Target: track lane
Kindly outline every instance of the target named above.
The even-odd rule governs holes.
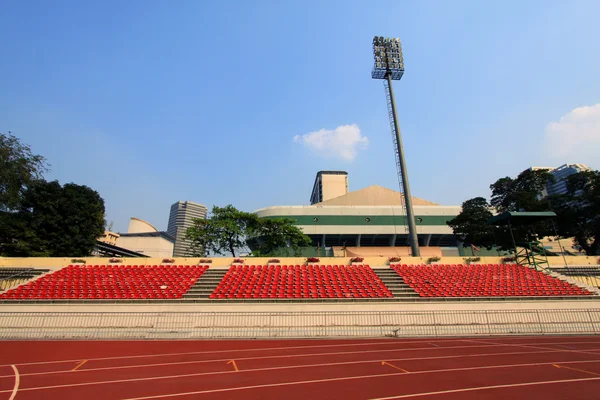
[[[442,390],[453,390],[480,384],[512,384],[510,379],[554,379],[567,376],[594,376],[571,369],[542,366],[491,368],[482,368],[491,363],[518,363],[529,360],[535,362],[558,362],[589,361],[595,358],[600,359],[599,354],[574,352],[558,347],[552,352],[513,346],[506,347],[500,338],[496,346],[476,347],[455,341],[439,341],[424,339],[407,343],[399,339],[395,345],[418,346],[428,345],[429,349],[404,348],[386,352],[328,355],[313,355],[306,357],[250,359],[237,363],[240,368],[277,368],[270,371],[231,372],[231,366],[223,363],[222,370],[216,367],[217,362],[201,363],[221,373],[215,375],[179,377],[171,379],[51,388],[42,390],[27,390],[38,385],[32,376],[23,376],[18,399],[37,398],[58,399],[86,396],[90,400],[148,396],[186,391],[224,390],[197,395],[206,398],[248,399],[255,398],[328,398],[347,392],[348,399],[378,396],[374,391],[381,391],[391,395],[398,395],[398,379],[402,379],[402,386],[410,384],[420,391],[429,390],[432,381],[439,381],[451,386],[451,380],[460,386]],[[46,386],[66,385],[80,382],[92,382],[117,376],[125,377],[123,370],[93,371],[93,362],[89,361],[81,369],[69,374],[54,374]],[[147,377],[168,374],[176,375],[198,370],[195,364],[132,368]],[[387,357],[393,353],[436,356],[445,352],[460,352],[470,353],[461,358],[452,358],[450,353],[434,359],[410,360],[403,358]],[[396,364],[414,373],[405,375],[380,364],[373,355],[384,355],[383,359],[404,361]],[[307,365],[311,362],[329,363],[329,357],[339,357],[338,362],[358,362],[353,364],[277,369],[283,366]],[[584,341],[597,342],[586,338],[569,337],[553,342],[559,345],[566,342],[568,346],[577,346]],[[590,371],[600,371],[600,362],[567,365]],[[452,348],[439,348],[430,344],[451,343]],[[370,380],[382,381],[385,388],[378,388]],[[488,379],[491,369],[496,371],[494,383]],[[11,380],[0,379],[0,387],[5,388]],[[242,386],[259,386],[252,389],[230,390]],[[373,393],[365,393],[363,386],[374,389]],[[510,373],[498,373],[499,369],[512,369]],[[596,385],[597,381],[586,381],[585,385]],[[494,356],[482,356],[484,349]],[[457,375],[448,381],[442,376]],[[473,375],[477,376],[478,382],[470,382]],[[348,376],[366,376],[359,379],[353,379]],[[154,342],[119,342],[145,344]],[[469,370],[456,370],[457,365]],[[0,374],[7,369],[1,366]],[[99,342],[87,342],[97,346]],[[508,351],[517,354],[501,354]],[[370,344],[359,348],[368,349]],[[292,383],[300,380],[306,383]],[[315,345],[317,341],[307,341]],[[212,342],[199,342],[203,345]],[[389,389],[397,389],[393,393]]]
[[[99,392],[103,393],[115,390],[120,393],[131,393],[140,396],[172,393],[167,390],[173,388],[196,391],[216,390],[237,393],[232,388],[243,386],[268,385],[283,383],[287,386],[296,386],[293,382],[319,381],[323,379],[331,380],[328,385],[337,385],[341,382],[349,381],[353,384],[354,379],[348,379],[349,376],[361,376],[363,380],[402,375],[404,379],[415,380],[416,388],[422,387],[420,381],[427,383],[426,387],[430,386],[428,382],[432,380],[443,382],[452,382],[456,381],[471,385],[480,383],[468,381],[473,378],[489,383],[490,377],[515,377],[515,369],[527,372],[517,374],[528,379],[532,379],[532,371],[541,370],[544,377],[553,374],[557,376],[579,376],[582,372],[571,369],[559,370],[550,364],[542,365],[519,365],[476,367],[466,367],[446,369],[430,370],[426,369],[405,374],[391,370],[377,362],[350,366],[318,367],[289,371],[280,371],[275,374],[270,374],[263,371],[251,371],[244,373],[232,372],[208,377],[196,376],[174,377],[167,379],[146,380],[135,382],[116,382],[100,385],[88,385],[54,388],[50,387],[42,390],[32,390],[24,389],[19,393],[23,396],[27,392],[43,393],[44,398],[54,398],[52,392],[69,392],[68,396],[81,395],[94,397]],[[301,384],[300,392],[304,394],[304,385],[311,382]],[[403,384],[414,384],[403,380]],[[600,364],[600,359],[594,362]],[[335,394],[340,389],[336,387]]]
[[[124,368],[140,366],[168,366],[169,364],[215,362],[228,361],[235,358],[239,360],[281,358],[288,356],[292,358],[298,357],[302,358],[306,357],[326,355],[333,357],[341,356],[358,352],[375,354],[379,352],[390,351],[394,352],[399,351],[440,350],[472,348],[495,347],[502,351],[502,347],[522,348],[535,350],[576,351],[577,342],[557,342],[555,347],[547,346],[542,347],[530,345],[523,345],[496,343],[489,343],[478,340],[461,340],[454,342],[439,344],[428,342],[402,343],[398,341],[393,343],[375,344],[368,343],[354,348],[345,344],[340,347],[318,346],[285,348],[281,350],[274,350],[270,348],[221,350],[217,352],[203,351],[189,353],[171,354],[148,354],[136,357],[113,356],[100,358],[85,358],[47,361],[49,362],[18,364],[23,375],[44,373],[69,372],[74,367],[86,359],[90,364],[86,368]],[[595,354],[588,346],[589,354]],[[583,343],[594,344],[594,342],[584,342]]]
[[[519,359],[526,361],[532,358],[541,362],[551,361],[557,358],[556,353],[563,353],[559,350],[554,351],[518,349],[511,347],[507,348],[499,347],[463,347],[424,349],[404,349],[380,351],[365,353],[360,352],[331,355],[315,355],[296,357],[279,357],[266,358],[261,355],[257,358],[235,359],[236,364],[243,374],[247,370],[262,369],[275,371],[279,368],[284,369],[308,368],[325,364],[332,366],[336,364],[351,365],[355,364],[376,363],[383,361],[401,361],[408,365],[415,363],[427,362],[433,366],[442,365],[450,366],[457,362],[466,363],[470,362],[474,365],[486,365],[488,356],[500,359],[516,360],[521,355]],[[225,373],[231,371],[232,367],[226,363],[232,359],[225,358],[212,361],[205,360],[175,364],[143,365],[130,366],[117,364],[98,368],[93,361],[87,363],[76,371],[56,371],[56,373],[47,373],[23,374],[25,387],[49,386],[57,380],[66,384],[70,383],[93,382],[100,376],[105,380],[135,379],[158,376],[171,376],[181,374],[198,374]],[[575,353],[568,353],[562,357],[565,361],[599,359],[599,356]],[[459,359],[471,357],[471,361]]]

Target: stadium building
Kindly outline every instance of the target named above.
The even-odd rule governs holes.
[[[376,256],[401,255],[408,256],[410,252],[407,221],[401,193],[376,185],[348,193],[348,180],[347,173],[343,171],[319,171],[316,176],[311,196],[311,206],[272,206],[255,211],[260,218],[291,218],[299,228],[312,239],[313,245],[320,255],[345,256]],[[459,255],[458,240],[446,223],[460,213],[461,206],[443,206],[427,200],[413,197],[419,245],[423,255],[455,256]]]

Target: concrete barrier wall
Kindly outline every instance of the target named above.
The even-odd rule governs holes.
[[[63,267],[73,263],[73,258],[52,258],[48,257],[30,258],[22,258],[0,257],[0,267],[37,267],[54,268]],[[598,257],[568,256],[570,257],[548,257],[550,265],[565,265],[565,260],[568,265],[597,265]],[[162,264],[162,258],[122,258],[119,264],[126,265],[157,265]],[[350,257],[322,257],[317,264],[332,265],[345,265],[350,264]],[[211,259],[210,267],[215,268],[228,268],[235,258],[229,257],[217,257]],[[373,267],[388,266],[388,257],[365,257],[362,263]],[[110,258],[86,257],[82,259],[89,265],[105,265],[110,264]],[[428,257],[402,257],[400,264],[426,264]],[[307,264],[306,258],[278,258],[282,265],[298,265]],[[247,265],[266,265],[270,258],[250,257],[242,257]],[[436,263],[447,264],[465,264],[465,257],[443,257]],[[194,265],[199,263],[200,258],[175,258],[173,263],[180,265]],[[502,263],[502,257],[482,257],[477,263],[484,264],[495,264]]]
[[[0,313],[0,339],[201,339],[224,338],[307,338],[330,337],[421,337],[519,335],[582,334],[600,334],[600,310],[578,309],[574,310],[518,310],[397,312],[336,312],[270,313],[252,312],[230,313],[217,312],[141,313]]]

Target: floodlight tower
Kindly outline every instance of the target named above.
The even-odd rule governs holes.
[[[386,96],[393,137],[395,146],[396,160],[399,183],[404,196],[405,213],[408,225],[408,233],[412,256],[416,257],[420,256],[420,253],[410,190],[406,165],[398,120],[396,112],[396,107],[393,93],[392,80],[400,80],[404,72],[404,64],[400,39],[396,38],[387,38],[375,36],[373,40],[374,66],[371,74],[373,79],[383,79],[386,90]]]

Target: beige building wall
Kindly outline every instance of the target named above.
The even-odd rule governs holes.
[[[0,257],[0,267],[33,267],[55,269],[61,268],[74,263],[72,258],[62,257]],[[567,265],[572,266],[598,266],[597,256],[568,256],[564,257],[548,257],[549,266],[556,267]],[[160,265],[164,257],[150,258],[130,258],[124,257],[119,265]],[[389,268],[388,261],[388,256],[365,256],[362,264],[369,265],[375,268]],[[210,263],[201,263],[205,265],[210,265],[210,269],[228,269],[234,261],[233,257],[210,258]],[[320,261],[314,264],[329,265],[350,265],[350,256],[344,257],[320,257]],[[428,257],[401,257],[401,264],[414,265],[424,264],[428,263]],[[306,258],[298,257],[279,258],[281,265],[298,265],[307,264]],[[266,265],[271,257],[242,257],[247,265]],[[110,258],[88,257],[84,259],[86,265],[108,265]],[[444,257],[437,262],[441,264],[464,264],[467,257]],[[183,265],[198,265],[201,258],[175,258],[172,264]],[[478,264],[498,264],[503,263],[502,257],[480,257]]]
[[[337,197],[342,196],[348,193],[348,175],[322,175],[323,201],[329,200]]]
[[[112,245],[116,245],[116,243],[120,235],[117,233],[109,231],[105,231],[104,235],[98,239],[99,241]]]
[[[319,171],[316,175],[309,203],[314,204],[337,197],[342,196],[348,193],[348,176],[346,171]]]
[[[116,245],[123,248],[144,254],[151,257],[162,258],[171,258],[173,254],[173,249],[174,245],[171,241],[159,236],[152,237],[150,236],[146,237],[142,236],[122,236],[118,238]]]

